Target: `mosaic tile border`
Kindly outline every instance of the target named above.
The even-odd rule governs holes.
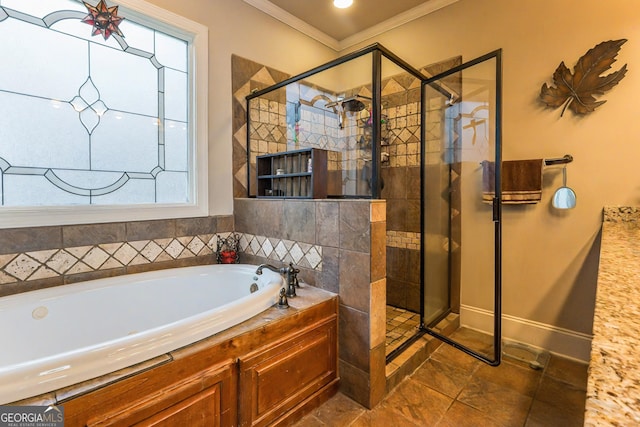
[[[218,239],[228,237],[232,232],[222,233],[112,243],[0,255],[0,285],[25,281],[31,281],[69,275],[168,261],[212,255],[216,251]],[[276,260],[287,263],[292,262],[297,266],[322,271],[322,247],[298,242],[239,233],[241,252]]]
[[[201,235],[122,242],[37,251],[0,255],[0,284],[14,283],[20,281],[30,281],[55,277],[62,275],[69,275],[166,261],[170,261],[214,254],[218,237],[214,234]],[[220,233],[221,236],[230,233]]]
[[[386,234],[386,242],[387,246],[392,247],[407,249],[420,250],[420,233],[410,232],[396,231],[388,230]]]
[[[298,267],[310,269],[318,271],[322,271],[322,246],[288,240],[242,233],[238,233],[240,236],[240,246],[241,252],[282,262],[287,263],[291,262]]]

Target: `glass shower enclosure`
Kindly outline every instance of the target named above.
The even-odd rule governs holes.
[[[460,296],[468,289],[460,283],[482,281],[480,300],[486,299],[486,282],[498,283],[499,276],[482,265],[477,275],[468,273],[474,253],[460,250],[464,236],[464,247],[478,247],[486,242],[487,251],[499,245],[500,202],[492,199],[489,205],[482,203],[482,178],[479,174],[483,161],[500,165],[499,126],[491,124],[499,115],[499,93],[495,70],[499,68],[499,54],[460,66],[433,77],[413,67],[379,44],[374,44],[271,86],[253,88],[247,99],[247,160],[248,196],[262,198],[310,198],[314,197],[387,199],[387,306],[416,319],[410,333],[391,348],[387,334],[388,362],[421,335],[431,333],[489,363],[499,360],[499,351],[491,357],[452,342],[431,328],[450,313],[460,313]],[[499,312],[498,298],[491,298],[486,309]],[[492,180],[499,180],[500,166],[493,168]],[[492,327],[493,335],[499,340],[499,328]],[[500,296],[491,288],[487,294]],[[495,73],[488,79],[492,65]],[[494,267],[500,267],[498,255]],[[491,229],[498,233],[491,238]]]

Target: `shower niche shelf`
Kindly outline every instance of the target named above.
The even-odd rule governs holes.
[[[359,119],[358,125],[360,136],[358,141],[362,147],[369,147],[371,146],[373,131],[373,124],[371,119],[367,112],[367,115],[365,115]],[[381,119],[381,145],[384,146],[390,145],[389,132],[389,120],[387,115],[382,114]]]
[[[257,156],[256,162],[257,172],[257,198],[280,198],[321,199],[327,197],[327,150],[310,148]]]

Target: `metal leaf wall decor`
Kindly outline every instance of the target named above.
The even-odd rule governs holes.
[[[619,70],[604,76],[600,75],[611,68],[621,47],[627,40],[621,39],[602,42],[591,49],[579,59],[574,68],[573,74],[562,61],[552,76],[555,86],[549,86],[545,83],[541,87],[540,98],[548,107],[557,108],[564,104],[561,114],[562,117],[568,106],[575,113],[583,115],[592,112],[599,106],[605,103],[605,100],[597,101],[594,95],[602,95],[620,82],[627,72],[626,64]]]

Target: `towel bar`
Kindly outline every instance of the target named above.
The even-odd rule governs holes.
[[[561,164],[565,164],[569,163],[573,161],[573,157],[571,155],[567,154],[560,158],[544,159],[545,166],[556,165]]]
[[[573,160],[573,156],[569,154],[565,154],[562,158],[558,158],[544,159],[544,165],[547,166],[562,164],[566,164],[572,162]],[[481,164],[481,165],[486,162],[488,162],[489,161],[485,160],[479,163]]]

